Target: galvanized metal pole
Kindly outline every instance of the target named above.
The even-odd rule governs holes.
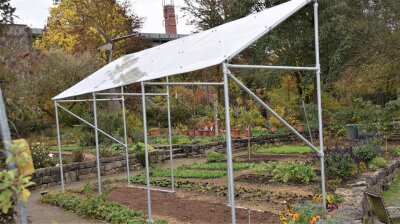
[[[61,187],[63,193],[65,190],[64,180],[63,167],[62,157],[61,148],[60,130],[59,124],[58,107],[58,103],[55,99],[54,102],[55,112],[56,120],[57,138],[58,151],[59,159],[60,174],[61,180]]]
[[[5,103],[4,102],[1,87],[0,89],[0,120],[1,136],[3,141],[3,145],[6,157],[8,158],[13,156],[13,154],[10,149],[8,144],[6,143],[11,143],[12,139],[11,140],[11,135],[8,124],[8,119],[6,113]],[[21,224],[28,224],[26,209],[24,202],[18,200],[17,205],[18,212],[20,223]],[[16,169],[16,165],[14,161],[13,163],[7,163],[7,166],[9,170]],[[18,176],[18,172],[17,170],[16,176]]]
[[[321,87],[321,80],[320,75],[321,75],[319,45],[319,35],[318,12],[318,2],[319,1],[315,0],[314,7],[314,12],[315,44],[316,64],[317,70],[316,72],[317,90],[318,116],[319,132],[319,138],[321,157],[320,155],[321,175],[322,200],[323,207],[326,211],[326,198],[325,175],[324,151],[323,134],[322,106]]]
[[[96,161],[97,165],[98,183],[98,191],[100,195],[102,193],[101,180],[100,162],[99,149],[98,129],[97,118],[97,113],[96,96],[94,92],[93,94],[93,104],[94,122],[95,137],[96,151]]]
[[[228,70],[226,64],[227,63],[223,63],[223,71],[224,87],[225,109],[226,136],[227,155],[228,169],[228,193],[230,202],[231,212],[231,216],[232,224],[236,224],[236,215],[235,206],[234,189],[233,172],[232,151],[232,145],[230,122],[229,98],[228,72]]]
[[[149,160],[148,145],[147,126],[146,104],[146,100],[144,84],[145,83],[141,82],[142,100],[143,125],[144,133],[145,161],[146,178],[147,192],[147,199],[148,215],[148,219],[151,223],[152,221],[152,213],[151,204],[150,185],[149,166]]]
[[[129,155],[128,148],[127,126],[126,117],[125,97],[122,95],[122,113],[123,119],[124,137],[125,148],[126,162],[126,170],[128,182],[128,186],[130,186],[131,185],[130,174]],[[122,94],[124,93],[124,89],[122,86],[121,88],[121,92]]]
[[[171,186],[172,192],[176,193],[175,192],[174,179],[174,169],[173,156],[172,137],[171,117],[170,100],[170,89],[169,85],[166,86],[167,90],[167,104],[168,122],[168,129],[169,145],[170,163],[171,181]],[[169,83],[169,79],[170,78],[166,77],[166,82]]]

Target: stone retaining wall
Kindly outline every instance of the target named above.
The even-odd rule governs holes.
[[[75,182],[90,179],[97,177],[97,166],[96,161],[86,161],[84,162],[80,162],[69,164],[63,166],[64,177],[65,183]],[[61,180],[60,171],[59,167],[49,167],[47,168],[42,168],[36,170],[32,177],[32,181],[36,183],[35,188],[42,188],[49,187],[61,184]],[[100,160],[100,172],[102,176],[107,175],[118,173],[126,171],[126,156],[116,156],[118,157],[102,158]],[[164,153],[160,151],[154,151],[150,153],[150,159],[151,163],[158,163],[164,161]],[[130,169],[138,169],[141,165],[136,158],[136,154],[130,154],[129,159]]]
[[[63,166],[65,184],[78,181],[95,178],[97,177],[97,168],[96,161],[87,161],[68,164]],[[278,142],[289,142],[297,140],[293,134],[276,134],[266,136],[254,137],[247,139],[233,139],[232,143],[234,151],[237,151],[247,147],[250,139],[250,144],[262,144]],[[37,169],[33,175],[32,181],[36,183],[35,188],[41,188],[53,186],[61,184],[61,179],[59,167],[51,167],[47,168]],[[173,145],[174,149],[180,148],[182,151],[182,157],[194,157],[199,156],[210,150],[225,152],[226,142],[216,142],[216,143],[189,145]],[[126,160],[125,156],[117,156],[119,157],[103,158],[100,159],[100,168],[102,176],[126,171]],[[150,163],[154,164],[164,162],[169,154],[169,146],[161,146],[150,153]],[[133,153],[129,158],[130,169],[138,169],[141,165]]]
[[[380,193],[388,188],[400,175],[400,159],[389,162],[388,169],[380,169],[374,172],[370,172],[362,174],[354,183],[348,184],[348,188],[338,188],[335,193],[341,196],[344,200],[339,209],[338,213],[342,213],[348,215],[349,219],[347,223],[359,223],[372,224],[372,213],[368,202],[363,193],[365,191]]]

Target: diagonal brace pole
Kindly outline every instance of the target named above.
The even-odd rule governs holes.
[[[281,117],[271,108],[265,103],[255,94],[241,82],[229,72],[228,73],[228,77],[229,77],[240,87],[246,92],[254,99],[258,102],[269,112],[294,134],[302,141],[312,149],[316,152],[319,157],[323,157],[323,153],[319,150],[311,143],[299,133],[289,124]]]
[[[95,126],[89,122],[80,117],[67,109],[62,106],[58,104],[55,105],[57,106],[74,117],[86,124],[92,128],[95,129]],[[120,144],[125,147],[126,145],[120,141],[116,139],[102,130],[97,128],[98,132],[99,132],[108,137],[114,141]]]

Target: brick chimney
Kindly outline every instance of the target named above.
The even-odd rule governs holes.
[[[173,3],[171,1],[171,4],[165,5],[164,6],[164,14],[165,30],[166,34],[177,34],[177,27],[175,11],[175,7]]]

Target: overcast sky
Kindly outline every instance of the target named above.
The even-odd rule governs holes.
[[[11,0],[11,5],[17,9],[15,13],[19,18],[15,18],[15,23],[20,24],[26,24],[31,27],[39,28],[43,28],[46,23],[47,18],[49,14],[49,10],[52,5],[53,0]],[[164,33],[163,21],[162,0],[129,0],[132,2],[132,6],[136,14],[140,16],[145,18],[145,22],[141,32],[158,33]],[[183,34],[187,34],[196,29],[187,25],[186,24],[186,20],[182,18],[183,14],[178,7],[183,5],[183,0],[175,0],[176,12],[179,18],[178,21],[178,33]],[[167,3],[171,0],[166,0]]]

